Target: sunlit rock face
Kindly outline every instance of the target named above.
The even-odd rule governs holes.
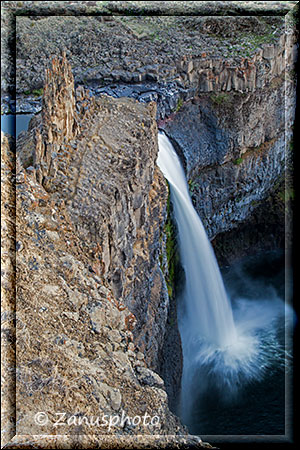
[[[168,297],[164,279],[159,262],[161,248],[160,237],[165,219],[167,188],[162,176],[155,164],[157,153],[155,104],[143,105],[131,99],[116,100],[106,96],[96,99],[81,87],[75,93],[72,73],[64,55],[60,65],[55,59],[48,73],[44,90],[41,126],[36,128],[34,160],[37,180],[54,197],[65,201],[71,220],[89,252],[94,254],[95,264],[91,270],[97,275],[104,278],[118,299],[127,305],[136,318],[135,334],[136,340],[146,355],[147,362],[155,368],[163,338],[168,305]]]
[[[44,91],[44,109],[41,118],[35,124],[35,134],[31,136],[33,165],[26,168],[22,165],[22,147],[18,148],[16,181],[17,185],[16,262],[17,280],[17,374],[18,429],[20,434],[38,435],[42,427],[34,420],[34,412],[43,411],[51,418],[43,428],[44,434],[51,434],[56,411],[77,411],[80,404],[83,415],[96,417],[102,414],[121,414],[124,408],[128,416],[144,415],[159,416],[159,422],[150,427],[142,422],[133,428],[135,434],[185,434],[186,430],[168,408],[168,401],[163,380],[154,371],[163,341],[168,304],[168,296],[164,278],[159,265],[160,237],[165,218],[167,187],[159,170],[155,165],[157,151],[155,105],[142,105],[128,99],[116,100],[105,97],[95,100],[84,90],[74,91],[70,68],[64,56],[61,60],[53,60]],[[3,135],[3,175],[7,183],[12,170],[13,154],[7,138]],[[119,422],[117,426],[105,431],[109,434],[133,434],[127,426]],[[72,430],[77,433],[89,434],[88,423],[79,425],[73,421]],[[7,265],[7,280],[11,278],[13,268]],[[103,428],[95,432],[103,434]]]

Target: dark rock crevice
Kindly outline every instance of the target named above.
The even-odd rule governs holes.
[[[169,193],[167,212],[167,219],[165,225],[163,240],[164,244],[161,250],[162,261],[161,265],[168,289],[169,303],[168,312],[163,343],[159,356],[157,369],[160,376],[164,379],[166,390],[168,394],[168,403],[172,412],[177,413],[180,397],[182,369],[183,365],[183,359],[180,334],[178,326],[177,303],[177,298],[184,284],[184,271],[180,262],[180,257],[177,226],[173,212],[173,208]]]
[[[277,250],[284,250],[286,241],[285,230],[285,210],[287,206],[285,195],[285,180],[283,179],[268,195],[265,199],[258,203],[251,214],[249,218],[234,229],[226,232],[220,233],[211,241],[220,266],[226,266],[230,265],[244,256],[249,256],[265,252]]]

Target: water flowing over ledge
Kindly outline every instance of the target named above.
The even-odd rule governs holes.
[[[186,305],[186,315],[190,318],[191,329],[200,330],[208,341],[214,343],[219,347],[233,344],[236,339],[236,332],[231,308],[213,250],[207,237],[199,216],[193,207],[182,167],[174,149],[166,136],[162,134],[159,136],[160,150],[158,158],[158,164],[171,186],[172,198],[179,232],[182,263],[185,270],[186,282],[186,295],[189,300]],[[216,327],[211,327],[213,322]]]
[[[158,135],[159,149],[157,163],[169,183],[175,218],[177,225],[181,260],[185,273],[185,287],[178,301],[178,323],[182,341],[183,359],[183,371],[181,387],[181,398],[178,413],[188,427],[193,421],[193,412],[201,405],[201,400],[210,390],[216,392],[221,401],[226,403],[234,401],[244,387],[251,382],[257,382],[272,370],[272,364],[284,368],[285,360],[284,344],[278,338],[278,329],[284,325],[285,306],[280,298],[249,300],[240,298],[232,306],[225,289],[223,281],[213,250],[199,216],[193,207],[184,173],[177,155],[169,140],[163,133]]]

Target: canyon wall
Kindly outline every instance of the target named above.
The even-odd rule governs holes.
[[[95,259],[89,270],[96,276],[103,278],[112,289],[114,295],[130,309],[136,341],[146,356],[146,361],[152,368],[156,368],[158,355],[163,341],[168,307],[168,295],[164,277],[160,267],[161,237],[166,216],[167,185],[155,163],[157,156],[157,129],[155,119],[155,104],[143,105],[130,99],[115,100],[106,96],[96,99],[82,88],[78,88],[75,95],[73,75],[64,55],[60,66],[55,59],[47,76],[44,90],[41,129],[37,128],[35,134],[34,164],[37,181],[54,197],[64,201],[79,238],[85,243],[86,250]]]
[[[14,266],[16,271],[16,349],[17,353],[16,410],[16,436],[6,448],[13,448],[27,436],[27,444],[36,435],[54,435],[57,414],[65,412],[64,429],[60,428],[60,434],[93,435],[89,445],[102,445],[107,448],[152,444],[154,448],[173,444],[202,446],[201,439],[187,436],[187,431],[170,411],[163,380],[154,371],[163,341],[168,308],[168,294],[160,264],[161,244],[160,239],[166,216],[167,186],[155,163],[157,152],[155,104],[143,105],[129,99],[114,100],[105,96],[97,100],[82,89],[75,90],[71,69],[64,54],[60,61],[54,58],[46,76],[41,117],[35,118],[27,135],[26,158],[18,148],[16,171],[16,261],[5,265],[4,295],[8,298]],[[6,136],[2,135],[2,176],[7,191],[4,202],[10,202],[15,186],[10,182],[13,169],[13,151]],[[91,427],[88,419],[100,417],[118,415],[121,421],[110,428]],[[126,417],[147,416],[146,425],[141,418],[139,423],[121,422],[122,413]],[[10,216],[4,213],[5,246],[13,238],[8,236]],[[11,329],[9,304],[4,312],[7,340]],[[60,439],[44,438],[45,449],[62,445]],[[74,439],[67,437],[61,439],[65,448],[71,448]],[[42,410],[47,422],[38,422],[35,415]],[[3,415],[10,422],[9,402]],[[7,352],[7,368],[15,363]],[[7,394],[9,387],[4,379],[4,389]],[[8,244],[6,253],[13,255]],[[28,166],[29,147],[32,152]],[[116,433],[124,439],[114,439]],[[152,435],[162,435],[155,441]],[[152,425],[149,418],[156,417]]]
[[[269,75],[281,72],[283,66],[285,38],[283,30],[284,26],[284,16],[216,17],[192,17],[182,16],[141,17],[132,16],[74,17],[55,16],[49,17],[38,16],[34,18],[22,16],[17,17],[17,61],[16,86],[17,94],[27,94],[43,86],[44,72],[48,59],[59,50],[65,50],[73,71],[76,85],[81,84],[91,87],[99,87],[122,82],[127,84],[149,82],[155,83],[174,81],[181,87],[190,89],[196,86],[202,91],[233,90],[252,91],[263,86],[268,80]],[[108,34],[111,39],[105,39]]]
[[[280,73],[284,64],[285,15],[297,2],[273,5],[274,16],[268,10],[269,2],[264,2],[258,16],[247,14],[244,18],[241,11],[247,4],[239,5],[242,15],[233,15],[234,4],[224,5],[220,2],[208,5],[212,14],[208,16],[209,11],[201,11],[206,5],[195,2],[190,3],[192,16],[184,14],[184,6],[181,15],[167,14],[168,5],[163,5],[166,9],[164,15],[151,17],[144,15],[112,15],[109,11],[112,2],[107,2],[107,9],[99,16],[56,15],[46,16],[43,8],[35,6],[36,16],[26,14],[27,2],[16,18],[16,68],[16,84],[17,104],[9,103],[9,88],[11,81],[8,73],[3,79],[3,110],[16,108],[17,112],[37,112],[40,108],[40,96],[49,59],[64,50],[71,65],[76,85],[88,86],[96,95],[103,90],[113,96],[132,96],[142,102],[158,101],[158,117],[162,118],[176,110],[179,101],[192,99],[197,91],[208,92],[223,90],[251,92],[257,88],[262,88],[275,73]],[[8,26],[15,2],[4,2],[3,37],[9,39]],[[220,15],[226,16],[224,9],[228,8],[228,17],[218,17],[217,5],[220,9]],[[51,2],[44,2],[44,7],[51,11]]]
[[[182,157],[194,202],[211,240],[245,222],[264,199],[280,184],[283,196],[285,167],[292,145],[292,128],[295,106],[295,66],[297,47],[293,13],[274,11],[274,16],[261,10],[259,15],[233,16],[224,17],[199,15],[164,16],[152,17],[143,16],[61,17],[17,17],[17,45],[18,67],[16,82],[18,112],[35,111],[40,109],[39,89],[44,81],[44,68],[50,56],[59,48],[64,49],[72,67],[76,86],[86,86],[95,97],[105,94],[114,97],[130,97],[142,103],[154,101],[157,105],[156,116],[159,127],[165,131]],[[115,286],[124,283],[123,276],[117,271],[113,274]]]
[[[296,37],[287,27],[281,30],[281,35],[276,45],[263,45],[261,49],[248,65],[250,71],[238,69],[223,71],[218,71],[219,63],[211,68],[211,86],[203,85],[201,71],[196,72],[198,86],[195,97],[191,100],[181,104],[176,113],[159,124],[172,141],[182,159],[194,204],[202,220],[211,241],[247,222],[255,214],[260,226],[267,221],[270,214],[275,221],[273,231],[267,238],[269,246],[272,241],[284,247],[284,192],[285,186],[289,195],[293,195],[290,179],[290,160],[293,147],[293,126],[295,110],[296,87],[294,75],[296,59]],[[272,202],[264,202],[271,195],[279,208],[275,218]],[[264,214],[254,212],[262,206],[263,201],[267,208]],[[238,85],[233,80],[233,73],[238,76],[240,81]],[[253,247],[252,252],[259,248],[258,241]],[[278,229],[277,237],[274,236],[276,225]],[[203,92],[213,90],[211,94]],[[259,238],[264,240],[267,236]],[[277,197],[272,194],[277,192]]]
[[[280,182],[283,190],[285,166],[292,143],[292,128],[295,106],[295,62],[298,55],[293,13],[277,15],[274,8],[274,15],[255,15],[223,17],[196,15],[146,17],[138,16],[110,16],[82,18],[55,17],[17,18],[17,49],[19,69],[17,73],[17,109],[24,112],[40,108],[40,101],[31,94],[42,85],[44,78],[43,67],[56,47],[64,48],[71,64],[76,85],[84,85],[96,96],[106,94],[115,97],[131,97],[142,103],[155,101],[157,105],[156,117],[160,128],[164,129],[182,157],[194,202],[211,240],[221,233],[234,229],[248,219],[254,210]],[[42,40],[47,36],[51,38],[42,51]],[[77,28],[81,34],[80,43],[76,35]],[[112,39],[104,39],[108,34]]]
[[[285,91],[283,83],[280,89],[270,89],[257,93],[244,95],[231,93],[221,100],[221,104],[214,104],[210,97],[202,96],[190,104],[183,106],[174,119],[166,124],[164,129],[183,157],[191,193],[197,210],[211,239],[221,232],[228,231],[247,219],[260,200],[264,199],[268,193],[279,180],[284,177],[286,142],[284,99]]]
[[[170,219],[167,186],[157,166],[157,125],[167,133],[182,159],[194,204],[220,255],[242,254],[245,234],[254,249],[253,228],[261,226],[260,241],[264,242],[271,229],[269,245],[284,245],[280,235],[284,230],[284,177],[291,147],[295,100],[295,81],[294,66],[297,48],[293,28],[283,15],[298,2],[275,2],[271,16],[266,2],[257,16],[239,2],[188,2],[200,15],[172,15],[166,6],[161,17],[114,15],[125,11],[119,2],[94,2],[109,5],[96,17],[51,15],[28,15],[34,2],[23,2],[24,14],[16,17],[16,105],[11,99],[12,69],[3,80],[3,111],[36,112],[27,131],[17,139],[17,217],[16,262],[13,254],[14,244],[9,216],[13,208],[13,155],[7,139],[3,136],[4,180],[11,190],[6,196],[4,233],[7,239],[4,293],[8,297],[13,288],[15,267],[17,278],[17,429],[35,446],[33,434],[52,434],[51,423],[42,428],[34,423],[34,411],[46,411],[52,420],[54,410],[66,410],[70,416],[81,405],[83,414],[93,417],[100,414],[157,415],[161,418],[158,427],[116,426],[110,434],[117,432],[128,440],[93,437],[93,445],[108,448],[127,446],[201,445],[199,440],[186,436],[187,432],[170,410],[180,386],[182,358],[172,283],[169,276],[170,265],[167,223]],[[3,2],[5,6],[3,36],[6,41],[13,40],[7,31],[17,2]],[[8,349],[12,338],[13,305],[8,304],[5,314],[5,333]],[[249,17],[215,17],[219,6],[222,16],[227,12],[225,3],[237,14],[245,7]],[[70,430],[78,435],[91,434],[85,423]],[[53,441],[46,444],[71,448],[75,441],[66,437],[66,442]],[[85,12],[100,11],[89,2],[79,2]],[[10,373],[15,361],[9,349],[5,365]],[[153,440],[151,433],[177,437]],[[7,399],[14,397],[5,378]],[[12,411],[6,406],[7,422],[11,424]],[[53,2],[39,2],[51,10]],[[131,2],[138,11],[143,2]],[[136,440],[135,434],[144,434],[145,440]],[[64,52],[60,63],[56,57],[60,51]],[[4,66],[10,60],[4,51]]]

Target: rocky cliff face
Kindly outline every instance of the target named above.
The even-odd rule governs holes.
[[[130,83],[174,81],[186,88],[197,86],[202,91],[231,90],[231,89],[251,91],[262,86],[257,84],[257,74],[281,71],[282,65],[277,54],[278,65],[274,68],[271,62],[278,51],[283,59],[284,38],[279,30],[284,24],[284,17],[233,17],[227,18],[175,16],[155,17],[73,17],[52,17],[44,18],[40,15],[39,20],[23,17],[17,18],[18,47],[17,51],[19,67],[17,74],[17,92],[22,93],[42,87],[44,79],[43,66],[44,59],[57,51],[56,44],[61,49],[66,48],[75,76],[75,84],[85,84],[91,87],[120,82]],[[239,33],[239,44],[236,43],[236,33]],[[47,44],[41,49],[47,35]],[[110,40],[104,38],[106,34],[110,34]],[[31,40],[31,35],[35,35],[35,39]]]
[[[294,44],[295,35],[287,34],[280,37],[277,48],[267,45],[252,61],[251,66],[255,72],[253,85],[247,85],[245,76],[240,78],[242,84],[237,88],[232,81],[232,74],[224,73],[224,84],[217,87],[215,77],[211,77],[214,94],[203,94],[199,86],[197,97],[182,105],[178,112],[160,124],[170,138],[181,157],[185,168],[195,206],[201,217],[211,240],[220,233],[231,230],[247,220],[258,205],[283,181],[292,141],[292,127],[295,108],[295,85],[291,75],[295,63]],[[216,71],[217,77],[220,82],[220,72]],[[269,68],[261,71],[262,65]],[[202,75],[198,73],[200,85]]]
[[[167,189],[161,174],[155,165],[157,150],[155,108],[152,104],[145,106],[128,99],[116,100],[106,97],[97,100],[81,89],[75,94],[72,73],[64,55],[61,61],[54,59],[47,75],[44,91],[44,107],[40,120],[36,120],[27,143],[33,143],[33,166],[24,168],[22,151],[18,151],[16,181],[17,192],[16,271],[17,301],[16,305],[17,325],[17,435],[54,434],[57,413],[66,413],[63,434],[91,434],[89,419],[99,417],[102,424],[92,430],[92,434],[131,435],[143,434],[182,435],[186,433],[176,417],[170,413],[163,380],[148,367],[156,367],[158,354],[163,340],[168,303],[168,295],[159,263],[160,237],[165,218]],[[12,151],[3,135],[3,174],[7,180],[12,170]],[[119,423],[109,428],[101,419],[105,416],[119,415]],[[42,425],[34,415],[42,410],[48,419]],[[124,410],[124,417],[141,416],[133,424],[120,419]],[[11,275],[11,264],[7,265],[7,281]],[[114,441],[109,439],[105,444],[110,449]],[[100,438],[95,436],[92,441],[97,444]],[[142,418],[148,413],[146,423]],[[154,423],[148,423],[155,415]],[[183,438],[182,445],[189,441]],[[13,191],[13,184],[7,188]]]
[[[17,71],[16,76],[17,112],[36,111],[40,108],[39,96],[45,79],[44,74],[50,58],[60,50],[65,50],[72,67],[76,85],[84,85],[97,93],[104,89],[111,95],[122,96],[132,96],[146,102],[154,99],[158,104],[158,117],[162,118],[176,109],[180,101],[193,98],[196,92],[236,91],[251,92],[265,84],[275,73],[280,73],[284,64],[285,19],[284,15],[296,2],[272,5],[275,14],[271,16],[267,6],[272,2],[263,2],[262,9],[257,17],[249,14],[247,2],[239,4],[241,16],[236,16],[235,4],[228,5],[228,17],[217,17],[219,6],[220,14],[224,15],[226,4],[208,4],[212,15],[207,17],[208,12],[203,5],[196,2],[188,3],[194,16],[185,15],[184,4],[180,16],[171,14],[166,4],[161,5],[165,10],[163,16],[149,17],[144,15],[134,16],[119,15],[113,16],[109,9],[114,7],[110,2],[105,6],[101,17],[101,5],[94,5],[99,9],[100,17],[74,16],[59,16],[45,17],[43,7],[40,14],[34,17],[17,16]],[[3,17],[3,24],[6,31],[6,13]],[[51,2],[43,5],[51,9]],[[4,10],[10,11],[8,4]]]
[[[162,176],[155,164],[157,153],[157,145],[155,115],[155,105],[150,103],[147,107],[127,99],[116,101],[105,96],[97,100],[83,89],[78,89],[75,97],[73,76],[64,55],[61,66],[54,60],[44,88],[42,123],[41,131],[36,128],[34,162],[37,180],[53,197],[65,201],[68,212],[79,236],[94,259],[90,269],[95,276],[102,277],[111,288],[115,296],[129,308],[133,315],[132,320],[136,341],[145,353],[147,362],[154,369],[157,364],[157,359],[163,340],[168,304],[168,294],[159,261],[160,241],[166,213],[167,188]]]
[[[82,406],[81,413],[90,417],[104,414],[159,415],[161,421],[150,432],[168,435],[186,433],[167,407],[166,389],[173,400],[180,383],[181,352],[174,305],[170,306],[166,282],[168,266],[164,228],[166,219],[167,187],[155,163],[157,154],[156,119],[171,139],[182,158],[194,203],[219,253],[234,255],[244,242],[253,245],[252,228],[261,226],[261,241],[272,230],[275,242],[282,245],[277,232],[284,233],[282,186],[292,132],[295,90],[293,72],[296,50],[295,38],[282,15],[297,2],[274,2],[272,18],[268,7],[272,2],[262,2],[259,16],[249,16],[249,2],[177,2],[189,7],[196,16],[172,15],[167,6],[162,6],[163,17],[111,15],[125,11],[120,2],[80,2],[80,12],[106,12],[98,17],[42,16],[45,8],[53,8],[53,2],[41,2],[41,16],[17,17],[17,112],[39,112],[17,142],[17,265],[14,259],[13,223],[8,219],[14,208],[12,180],[13,156],[4,136],[4,180],[6,192],[5,215],[5,296],[14,289],[13,271],[17,267],[17,345],[18,353],[17,392],[18,434],[53,433],[53,410],[66,411],[69,417]],[[117,425],[110,432],[128,436],[127,445],[171,445],[170,440],[161,438],[156,444],[150,437],[137,443],[130,435],[149,435],[149,426],[121,426]],[[14,305],[8,302],[5,312],[5,331],[8,344],[5,363],[11,373],[15,363],[9,343],[13,338]],[[12,39],[7,33],[10,14],[18,2],[4,2],[4,39]],[[49,414],[51,421],[43,428],[33,421],[36,408]],[[91,434],[88,424],[74,420],[71,431],[77,434]],[[103,448],[121,448],[124,441],[101,441]],[[58,49],[66,51],[61,62],[54,58],[51,69],[44,71]],[[248,17],[214,17],[219,13],[225,15],[229,3],[232,14],[246,13]],[[56,441],[51,445],[73,448],[74,440]],[[4,93],[8,92],[12,82],[10,70],[3,82]],[[37,7],[34,2],[24,2],[23,13]],[[140,15],[145,2],[130,2]],[[14,106],[5,96],[3,110]],[[186,444],[192,440],[177,437],[176,443]],[[160,10],[162,2],[152,2],[152,8]],[[99,436],[93,439],[94,447],[101,445]],[[67,2],[69,8],[76,10],[78,3]],[[6,409],[8,423],[13,412]],[[7,386],[7,399],[14,397]],[[152,369],[164,375],[164,382]],[[8,56],[4,51],[4,67]],[[31,436],[31,445],[38,445]]]
[[[247,219],[255,208],[284,176],[284,167],[292,136],[295,95],[294,67],[297,48],[291,16],[262,15],[257,17],[203,17],[174,16],[149,18],[145,17],[115,17],[85,18],[83,23],[72,17],[72,27],[80,29],[84,35],[83,41],[86,51],[81,48],[70,28],[69,18],[39,18],[35,21],[22,17],[18,19],[18,42],[17,49],[20,67],[17,78],[17,90],[21,97],[20,108],[30,107],[30,97],[26,100],[24,93],[29,93],[43,82],[43,64],[37,64],[37,60],[44,61],[46,54],[51,54],[53,44],[65,42],[75,77],[75,83],[89,86],[95,95],[106,93],[115,97],[131,97],[143,103],[154,100],[157,104],[156,116],[160,125],[166,132],[183,158],[195,205],[211,239],[221,233],[232,229]],[[45,33],[52,35],[44,56],[41,52],[40,41]],[[30,47],[29,58],[27,41],[30,37],[29,28],[33,29],[37,38]],[[117,271],[113,274],[115,286],[124,283],[123,276]],[[103,40],[103,33],[113,38]],[[94,52],[89,51],[90,46],[94,48]],[[64,39],[57,38],[63,33]]]
[[[204,223],[210,238],[214,237],[219,233],[233,228],[248,217],[260,200],[264,198],[284,173],[285,148],[284,89],[249,95],[230,94],[219,104],[214,105],[212,98],[202,96],[192,104],[183,107],[174,120],[167,123],[165,129],[183,156],[191,192],[196,208]]]
[[[21,97],[20,108],[30,107],[30,97],[26,100],[24,92],[29,93],[43,82],[43,64],[36,63],[44,60],[39,42],[45,32],[52,35],[47,53],[51,54],[53,42],[58,42],[58,34],[63,33],[64,39],[75,76],[75,83],[89,86],[95,95],[106,93],[114,97],[127,96],[146,103],[153,100],[157,103],[156,117],[182,156],[196,207],[211,239],[220,233],[230,230],[246,220],[258,204],[284,176],[284,166],[292,137],[295,94],[294,76],[297,47],[291,16],[262,15],[246,17],[154,17],[150,21],[148,17],[103,17],[100,24],[97,18],[86,18],[79,24],[83,33],[90,30],[83,40],[86,49],[85,53],[69,29],[69,18],[40,18],[34,22],[29,18],[18,18],[18,43],[17,48],[20,66],[17,79],[17,90]],[[35,29],[36,39],[30,47],[30,58],[25,57],[28,53],[29,27]],[[110,40],[104,40],[102,33],[112,36]],[[119,282],[120,274],[115,273],[115,283]],[[78,19],[72,21],[72,26],[79,26]],[[96,51],[89,52],[91,44]],[[100,55],[106,55],[100,61]],[[36,75],[36,66],[40,74]],[[88,68],[83,73],[83,66]]]

